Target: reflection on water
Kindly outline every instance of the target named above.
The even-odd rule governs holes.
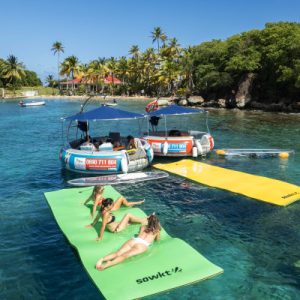
[[[148,213],[157,212],[165,228],[172,236],[182,238],[213,262],[222,267],[225,272],[216,278],[155,296],[149,299],[299,299],[300,283],[300,250],[300,226],[299,222],[300,202],[284,208],[266,204],[224,191],[189,182],[181,178],[172,175],[168,178],[160,181],[121,186],[116,188],[130,200],[145,198],[144,210]],[[6,299],[32,298],[37,299],[81,299],[83,296],[88,299],[102,299],[101,295],[92,283],[81,264],[78,256],[63,236],[55,222],[43,196],[43,192],[67,187],[66,181],[81,176],[62,169],[58,157],[59,149],[62,143],[60,138],[61,128],[60,117],[70,115],[79,111],[81,101],[58,101],[50,100],[45,107],[30,109],[18,107],[17,102],[1,103],[0,116],[0,134],[4,142],[0,148],[3,183],[0,187],[2,198],[0,202],[1,244],[0,254],[1,298]],[[289,115],[241,111],[211,110],[209,123],[217,148],[290,148],[296,151],[295,155],[286,160],[275,158],[258,159],[240,158],[225,159],[212,154],[205,158],[204,162],[224,167],[280,179],[300,185],[300,137],[299,115]],[[119,100],[118,108],[139,112],[143,112],[145,103]],[[202,120],[194,117],[189,120],[191,126],[198,128],[203,124]],[[121,128],[125,131],[132,132],[132,125],[127,123]],[[90,109],[98,106],[98,101],[88,105]],[[167,161],[160,157],[159,162]]]

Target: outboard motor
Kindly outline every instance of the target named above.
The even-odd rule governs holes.
[[[200,143],[202,147],[203,151],[202,155],[203,154],[205,154],[211,151],[214,147],[214,142],[213,137],[209,134],[204,134],[201,138]]]

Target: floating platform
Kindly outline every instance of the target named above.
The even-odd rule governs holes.
[[[165,178],[169,176],[169,173],[161,171],[157,171],[153,172],[139,172],[123,174],[109,175],[94,177],[89,177],[73,179],[68,181],[68,184],[75,186],[83,186],[104,185],[111,185],[126,184],[130,184],[142,182],[152,180],[156,180]]]
[[[99,258],[119,249],[122,244],[139,232],[139,225],[133,224],[123,231],[117,234],[106,231],[101,242],[95,240],[98,235],[100,223],[96,225],[97,231],[92,228],[88,229],[84,226],[90,223],[90,208],[81,204],[92,194],[92,188],[74,188],[45,193],[46,199],[60,228],[72,246],[76,248],[83,264],[90,277],[106,299],[118,300],[135,299],[158,293],[204,280],[216,276],[224,271],[209,261],[184,241],[170,236],[162,229],[160,241],[154,243],[147,252],[128,259],[122,263],[100,272],[95,269],[95,264]],[[137,208],[123,208],[113,213],[118,221],[128,212],[140,217],[146,217],[145,213]],[[116,201],[121,195],[110,186],[105,186],[104,197],[109,197]],[[74,255],[70,250],[70,255]]]
[[[210,165],[196,161],[186,159],[182,161],[165,164],[153,164],[154,167],[189,179],[202,184],[230,191],[236,193],[241,194],[254,199],[282,206],[286,206],[300,199],[300,186],[295,185],[278,180],[233,170]]]
[[[233,156],[244,157],[256,158],[265,157],[274,157],[287,158],[292,154],[294,154],[294,150],[284,149],[218,149],[214,151],[217,155],[233,157]]]

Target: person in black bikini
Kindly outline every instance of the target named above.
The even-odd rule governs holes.
[[[105,230],[107,228],[111,232],[119,232],[123,230],[131,223],[139,223],[143,225],[147,224],[147,218],[139,218],[131,214],[128,214],[124,215],[124,216],[120,222],[116,221],[116,219],[112,212],[114,206],[114,202],[111,198],[107,198],[102,201],[102,205],[99,213],[95,219],[92,223],[86,226],[88,228],[95,226],[100,218],[101,216],[102,220],[102,224],[97,241],[101,241]]]
[[[103,194],[104,190],[104,186],[98,185],[96,185],[93,190],[92,194],[89,197],[83,204],[86,205],[89,201],[93,200],[94,204],[93,205],[92,214],[91,212],[92,219],[96,215],[97,207],[101,206],[104,199]],[[137,205],[143,204],[146,200],[131,202],[127,201],[126,197],[121,196],[114,202],[112,211],[113,210],[117,210],[122,206],[131,207]],[[100,217],[98,217],[97,221],[98,221]]]

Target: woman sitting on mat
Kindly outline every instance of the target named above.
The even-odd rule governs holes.
[[[96,225],[100,218],[102,218],[102,224],[97,241],[101,241],[104,233],[106,226],[108,230],[112,232],[119,232],[125,229],[130,223],[134,223],[147,224],[147,219],[145,218],[139,218],[131,214],[125,214],[123,218],[120,222],[117,222],[115,217],[112,213],[113,210],[117,210],[115,208],[115,204],[111,198],[107,198],[102,201],[102,205],[100,211],[93,222],[85,227],[89,228],[92,227]],[[120,198],[116,201],[118,202]],[[118,206],[120,207],[120,203]]]
[[[126,259],[133,256],[140,254],[146,251],[151,244],[156,240],[159,240],[161,227],[158,217],[154,213],[147,218],[148,224],[145,226],[141,226],[140,231],[138,237],[135,237],[125,242],[119,250],[108,255],[102,258],[100,258],[96,264],[96,269],[100,271],[104,270],[106,268],[113,266],[122,262]],[[105,261],[106,263],[102,265]]]
[[[92,213],[92,217],[93,219],[95,215],[97,210],[98,205],[99,206],[101,206],[104,199],[103,195],[104,189],[104,187],[100,185],[96,185],[93,190],[92,194],[89,197],[83,204],[86,205],[89,201],[93,200],[94,201]],[[126,198],[122,196],[120,196],[114,203],[113,209],[111,210],[118,210],[122,205],[131,207],[132,206],[144,203],[144,200],[135,202],[128,202]]]

